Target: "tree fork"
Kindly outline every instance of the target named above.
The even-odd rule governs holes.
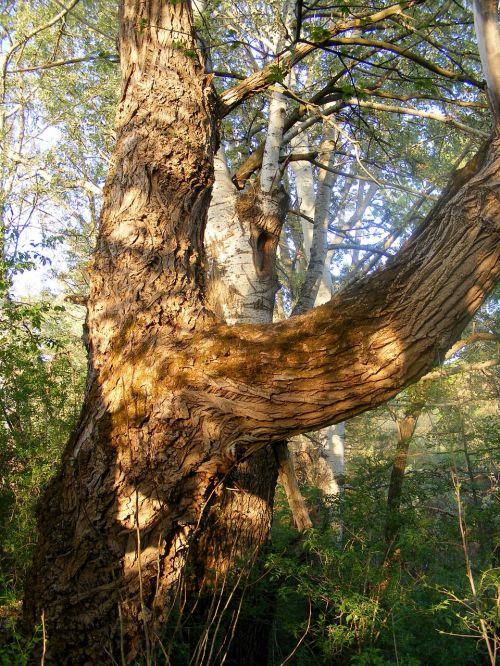
[[[450,189],[404,249],[380,271],[363,279],[314,311],[274,325],[225,326],[205,307],[202,240],[213,175],[213,159],[217,145],[216,118],[209,79],[197,57],[189,4],[155,0],[138,8],[133,0],[124,0],[121,16],[121,57],[123,93],[117,116],[117,141],[105,193],[99,237],[92,270],[88,320],[89,368],[86,398],[78,427],[64,454],[61,469],[41,501],[39,513],[40,538],[26,590],[25,618],[32,627],[44,613],[48,642],[47,658],[59,664],[84,664],[121,658],[131,661],[145,649],[150,653],[160,642],[177,593],[190,544],[199,536],[205,510],[220,482],[237,461],[269,443],[346,419],[384,402],[438,363],[486,297],[499,273],[499,227],[500,137],[496,135],[464,181]]]

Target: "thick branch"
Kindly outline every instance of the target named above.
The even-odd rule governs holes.
[[[441,361],[491,289],[499,273],[500,203],[498,196],[500,139],[498,137],[464,169],[458,172],[443,196],[415,235],[382,270],[357,282],[326,304],[309,313],[269,327],[213,328],[210,335],[194,342],[200,352],[203,391],[209,386],[210,396],[189,390],[194,409],[231,424],[230,438],[249,444],[282,438],[340,421],[380,404],[423,375]],[[191,388],[200,382],[200,374],[188,372]]]

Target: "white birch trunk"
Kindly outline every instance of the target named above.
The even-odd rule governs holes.
[[[215,159],[215,180],[205,235],[207,257],[210,264],[209,301],[213,309],[229,323],[266,323],[272,321],[276,293],[274,271],[270,275],[263,275],[256,262],[255,229],[258,220],[253,217],[247,218],[239,214],[238,201],[241,197],[233,185],[228,170],[222,146]],[[299,531],[312,527],[305,502],[300,492],[286,442],[275,444],[275,453],[281,483],[284,487],[294,520]],[[266,212],[272,216],[274,211],[281,209],[282,191],[274,189],[273,193],[263,193],[257,190],[262,218],[266,219]],[[240,509],[237,499],[231,503],[231,509],[236,515]]]
[[[279,160],[283,138],[283,134],[286,112],[286,100],[282,93],[274,91],[271,97],[269,113],[269,124],[265,143],[260,180],[262,192],[269,193],[280,185]]]
[[[269,118],[262,162],[260,178],[261,191],[268,194],[280,186],[281,177],[279,161],[280,154],[283,144],[283,137],[286,112],[286,99],[282,93],[275,89],[271,95],[269,110]],[[289,33],[294,19],[294,9],[295,3],[289,1],[285,3],[282,12],[284,25]],[[274,46],[275,55],[281,51],[284,45],[282,36],[277,32],[269,38]],[[290,73],[287,78],[288,84],[294,75]]]
[[[276,285],[269,280],[261,280],[258,275],[254,260],[254,255],[250,240],[251,231],[242,227],[236,208],[238,193],[230,178],[222,145],[215,158],[215,180],[205,235],[205,244],[210,271],[209,300],[212,307],[228,324],[241,323],[268,323],[272,321]]]
[[[307,270],[293,314],[299,314],[314,306],[328,301],[331,297],[331,280],[329,268],[327,264],[328,229],[329,206],[334,176],[331,172],[325,170],[320,172],[315,200],[313,220],[314,222],[311,241],[309,229],[307,233],[308,238],[304,250],[308,264]],[[329,167],[333,166],[334,156],[335,137],[332,129],[325,124],[324,136],[320,148],[322,154],[328,155],[327,162]],[[299,193],[299,198],[310,197],[310,191],[303,195]],[[306,182],[306,189],[309,189],[307,185],[309,178]]]
[[[321,172],[317,193],[314,190],[313,168],[309,162],[293,161],[291,165],[295,178],[299,209],[306,215],[315,221],[314,227],[304,219],[302,226],[304,241],[304,256],[309,266],[315,228],[319,226],[319,231],[316,235],[316,243],[325,245],[320,249],[324,256],[321,273],[321,278],[313,304],[320,305],[328,301],[332,294],[332,283],[326,246],[327,242],[328,210],[333,182],[333,175],[325,171]],[[294,438],[293,446],[299,457],[305,460],[308,480],[321,489],[326,496],[337,496],[341,490],[341,481],[344,471],[345,424],[341,423],[321,430],[314,437],[318,443],[316,452],[308,452],[314,444],[304,436]],[[327,131],[320,150],[328,153],[327,163],[332,166],[334,157],[331,133]],[[297,152],[308,152],[309,146],[303,135],[291,139],[292,151]]]
[[[497,126],[500,124],[500,27],[498,23],[498,4],[497,0],[474,0],[473,6],[475,27],[478,45],[483,71],[486,79],[490,101]]]

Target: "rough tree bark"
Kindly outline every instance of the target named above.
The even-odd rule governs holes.
[[[389,483],[387,498],[387,513],[385,529],[385,538],[388,548],[388,552],[392,552],[394,548],[395,543],[400,527],[400,509],[403,490],[403,485],[407,464],[409,448],[416,426],[418,418],[420,414],[421,408],[416,408],[415,410],[401,417],[396,416],[395,420],[397,431],[397,445]]]
[[[121,653],[131,660],[138,652],[140,642],[149,653],[185,560],[188,539],[195,530],[201,509],[216,485],[218,463],[204,452],[207,442],[218,436],[207,423],[196,436],[197,426],[184,427],[191,419],[187,405],[177,397],[176,357],[197,325],[214,321],[203,305],[202,239],[213,178],[213,156],[218,145],[213,93],[203,65],[193,54],[196,47],[189,4],[156,1],[138,6],[131,0],[126,0],[121,7],[120,59],[122,71],[122,95],[116,119],[117,140],[104,197],[99,236],[92,269],[87,321],[89,358],[87,390],[80,423],[65,452],[60,473],[51,484],[40,508],[40,542],[26,596],[26,614],[33,623],[44,611],[52,659],[57,663],[95,663]],[[180,501],[180,479],[191,485],[189,502]],[[160,329],[168,338],[158,339]]]
[[[203,522],[219,483],[238,460],[265,445],[348,418],[387,400],[438,362],[483,301],[498,274],[500,138],[496,135],[467,171],[458,175],[419,231],[383,270],[360,281],[312,312],[275,325],[225,325],[205,307],[202,240],[213,175],[213,158],[217,148],[216,116],[209,79],[197,57],[189,4],[153,0],[148,4],[125,0],[121,14],[121,61],[124,89],[117,116],[117,142],[105,192],[100,232],[91,275],[88,322],[89,369],[87,393],[79,425],[64,454],[61,469],[44,496],[39,509],[40,538],[25,595],[25,618],[31,626],[44,614],[51,660],[61,665],[133,660],[141,651],[149,656],[164,637],[161,632],[171,611],[190,543],[203,531]]]

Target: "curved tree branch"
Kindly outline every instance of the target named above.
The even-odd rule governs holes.
[[[338,422],[382,403],[440,363],[491,288],[500,272],[500,201],[498,195],[500,172],[500,137],[496,137],[467,167],[459,172],[417,233],[382,270],[357,282],[326,304],[305,315],[268,327],[213,328],[195,342],[202,364],[194,373],[188,372],[191,388],[198,383],[203,372],[203,395],[189,388],[189,397],[194,409],[231,424],[231,431],[236,441],[255,445],[270,438],[276,440]]]

